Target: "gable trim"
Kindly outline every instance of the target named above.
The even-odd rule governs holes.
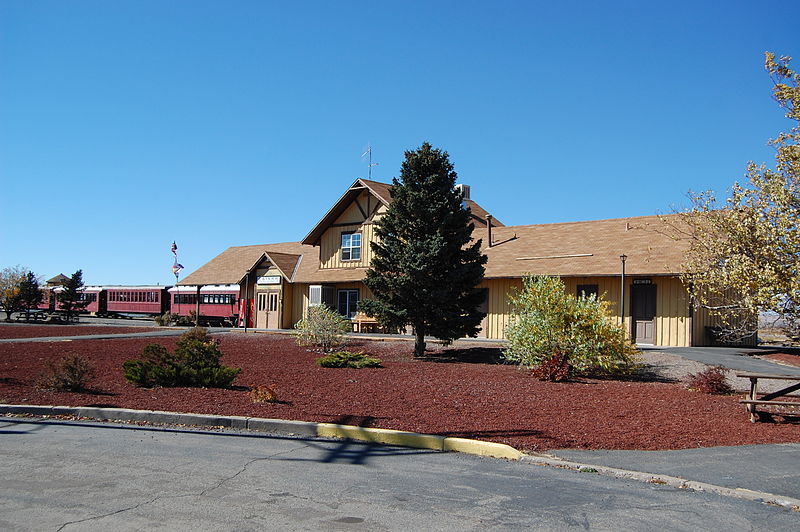
[[[350,204],[355,202],[358,208],[367,220],[368,216],[357,200],[359,194],[366,190],[378,200],[376,207],[381,204],[388,206],[388,200],[382,197],[373,190],[365,180],[357,179],[327,212],[323,217],[306,236],[301,242],[301,244],[312,245],[316,246],[325,230],[332,226],[334,222],[345,210]]]

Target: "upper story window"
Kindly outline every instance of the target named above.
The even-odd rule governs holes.
[[[355,232],[350,233],[342,233],[341,238],[341,261],[355,261],[361,259],[361,233]]]

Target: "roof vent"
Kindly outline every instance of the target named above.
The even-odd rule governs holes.
[[[470,186],[465,184],[458,184],[455,186],[455,190],[461,194],[463,200],[470,200]]]

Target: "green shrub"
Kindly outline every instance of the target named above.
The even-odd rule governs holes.
[[[507,347],[503,352],[504,359],[533,369],[539,367],[558,353],[569,365],[570,376],[621,376],[629,373],[635,369],[637,351],[627,337],[624,330],[610,314],[607,302],[598,300],[594,295],[578,298],[566,293],[563,282],[557,278],[545,276],[528,276],[523,281],[523,289],[508,297],[512,307],[511,324],[506,328]]]
[[[381,367],[381,363],[380,359],[368,355],[363,352],[338,351],[327,355],[316,360],[317,364],[322,367],[333,368],[351,368],[358,369],[370,367]]]
[[[56,363],[49,363],[49,372],[39,380],[38,385],[42,389],[58,391],[78,392],[87,390],[88,384],[91,379],[95,374],[94,370],[89,361],[80,355],[76,354],[70,354],[65,356]]]
[[[324,304],[309,307],[307,316],[298,322],[295,328],[295,339],[300,346],[313,346],[324,352],[328,352],[337,347],[345,345],[346,341],[345,333],[352,330],[352,323],[334,310]]]
[[[211,338],[205,328],[194,328],[183,334],[178,341],[175,353],[171,354],[163,346],[156,344],[149,344],[143,348],[142,359],[126,361],[123,365],[125,379],[137,386],[150,387],[154,386],[173,387],[229,387],[241,369],[221,365],[219,361],[221,354],[218,341]]]

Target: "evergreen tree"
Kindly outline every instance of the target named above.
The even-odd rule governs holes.
[[[476,336],[484,314],[478,310],[484,294],[476,288],[483,278],[487,257],[480,252],[481,241],[472,241],[473,225],[461,195],[455,188],[456,175],[447,153],[433,148],[426,142],[418,150],[406,152],[399,179],[393,179],[392,200],[385,215],[376,221],[375,230],[378,241],[372,243],[373,258],[364,282],[373,291],[374,299],[362,300],[360,308],[389,328],[402,328],[411,324],[415,337],[414,356],[422,356],[425,351],[425,335],[431,335],[447,343],[464,336]]]
[[[69,279],[63,283],[63,289],[58,295],[59,308],[65,313],[67,322],[72,320],[73,315],[81,310],[85,309],[89,302],[81,300],[82,289],[84,285],[82,278],[82,270],[78,269]]]
[[[20,283],[20,295],[21,305],[25,310],[29,311],[38,307],[43,300],[44,296],[40,288],[39,282],[36,276],[32,271],[28,271],[23,279]]]

